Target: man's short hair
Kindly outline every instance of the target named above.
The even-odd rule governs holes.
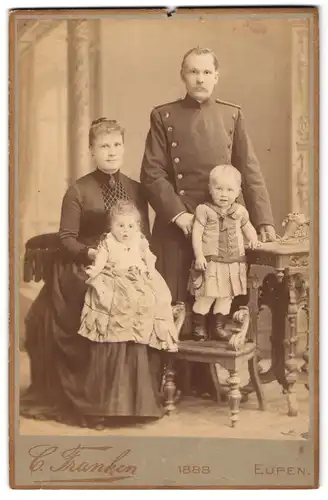
[[[181,65],[181,72],[183,72],[184,67],[186,60],[190,54],[194,54],[198,55],[209,54],[212,56],[215,70],[218,71],[219,69],[219,63],[218,59],[216,55],[211,49],[207,48],[196,47],[191,49],[183,56],[183,57]]]

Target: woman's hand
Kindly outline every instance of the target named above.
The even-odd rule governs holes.
[[[86,268],[85,266],[85,271],[88,276],[91,277],[92,273],[92,266],[87,266]]]
[[[97,251],[95,249],[91,248],[89,248],[87,253],[88,257],[91,261],[94,261],[96,257]]]
[[[207,262],[204,256],[200,256],[195,259],[195,269],[198,270],[203,271],[205,270],[207,266]]]

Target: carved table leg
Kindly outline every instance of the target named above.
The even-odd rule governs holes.
[[[165,413],[169,414],[175,411],[176,392],[175,375],[175,371],[173,367],[173,361],[172,357],[169,357],[164,373],[164,382],[163,386],[164,402]]]
[[[267,382],[271,371],[273,372],[277,380],[283,388],[283,392],[287,395],[288,411],[288,416],[295,416],[298,414],[297,401],[295,391],[295,384],[297,380],[297,374],[298,368],[296,358],[296,347],[298,339],[296,325],[297,314],[300,306],[304,306],[307,299],[307,288],[306,281],[300,273],[289,274],[289,270],[277,269],[275,275],[269,275],[265,278],[262,290],[262,295],[259,300],[270,307],[272,314],[272,363],[270,371],[260,375],[261,381]],[[286,323],[288,320],[288,328]]]
[[[285,272],[281,269],[277,269],[276,279],[277,283],[274,289],[274,293],[273,300],[271,304],[272,318],[272,367],[277,380],[283,388],[283,393],[287,395],[288,411],[289,416],[297,416],[297,405],[296,396],[294,390],[294,385],[297,379],[297,364],[295,360],[295,346],[297,341],[296,330],[296,326],[297,306],[293,297],[292,288],[293,277],[289,277],[287,269]],[[288,320],[289,328],[286,328],[286,319]]]
[[[227,381],[229,388],[228,398],[230,411],[231,415],[231,426],[234,428],[239,418],[239,413],[240,409],[239,408],[241,399],[240,384],[240,379],[238,373],[236,369],[229,370],[229,377]]]
[[[302,294],[304,281],[301,274],[298,273],[288,276],[287,284],[289,297],[287,314],[289,326],[288,335],[285,342],[288,352],[285,364],[286,370],[286,374],[285,393],[287,394],[288,410],[288,416],[297,416],[298,412],[298,408],[296,395],[294,387],[297,380],[297,376],[298,368],[296,360],[296,348],[298,339],[296,321],[297,323],[297,315],[299,306],[298,304]]]
[[[271,367],[265,372],[260,373],[260,377],[261,383],[269,383],[277,379],[282,384],[284,380],[284,354],[285,324],[285,320],[287,312],[287,300],[286,286],[283,273],[280,269],[277,274],[271,273],[264,278],[259,299],[259,308],[266,306],[271,310],[272,322],[272,328],[270,340],[271,342]]]
[[[286,277],[278,273],[276,289],[272,310],[272,335],[271,339],[272,347],[272,367],[275,379],[284,387],[286,382],[285,375],[285,348],[286,344],[285,341],[287,332],[286,325],[288,302],[288,295],[287,290]]]

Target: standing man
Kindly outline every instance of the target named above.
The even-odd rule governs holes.
[[[166,281],[170,289],[173,301],[187,301],[187,284],[193,255],[190,237],[195,209],[197,205],[206,201],[208,197],[208,180],[210,171],[218,164],[231,164],[239,170],[242,176],[242,190],[246,206],[250,214],[251,221],[258,231],[262,241],[271,241],[275,239],[274,223],[268,194],[259,164],[248,136],[240,106],[212,98],[213,90],[219,79],[219,64],[216,56],[210,49],[194,48],[185,54],[181,67],[181,76],[186,88],[186,95],[184,99],[156,107],[150,114],[150,129],[147,137],[141,171],[141,182],[145,189],[149,202],[156,214],[152,237],[152,248],[157,257],[157,268]]]

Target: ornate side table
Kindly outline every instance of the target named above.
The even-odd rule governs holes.
[[[294,387],[297,380],[298,364],[296,357],[296,349],[298,340],[297,323],[297,316],[301,308],[306,312],[307,322],[307,336],[309,334],[309,242],[307,238],[283,238],[275,242],[262,244],[260,248],[248,251],[248,261],[250,266],[255,265],[271,266],[274,272],[267,274],[257,292],[255,291],[257,305],[259,310],[266,305],[270,310],[272,317],[271,350],[271,366],[267,372],[262,372],[260,376],[262,383],[267,383],[276,379],[281,385],[287,397],[288,409],[288,415],[296,416],[298,412],[297,400]],[[307,372],[308,352],[308,343],[303,358],[305,362],[302,370]],[[253,298],[250,302],[251,307],[255,305],[253,288]]]

